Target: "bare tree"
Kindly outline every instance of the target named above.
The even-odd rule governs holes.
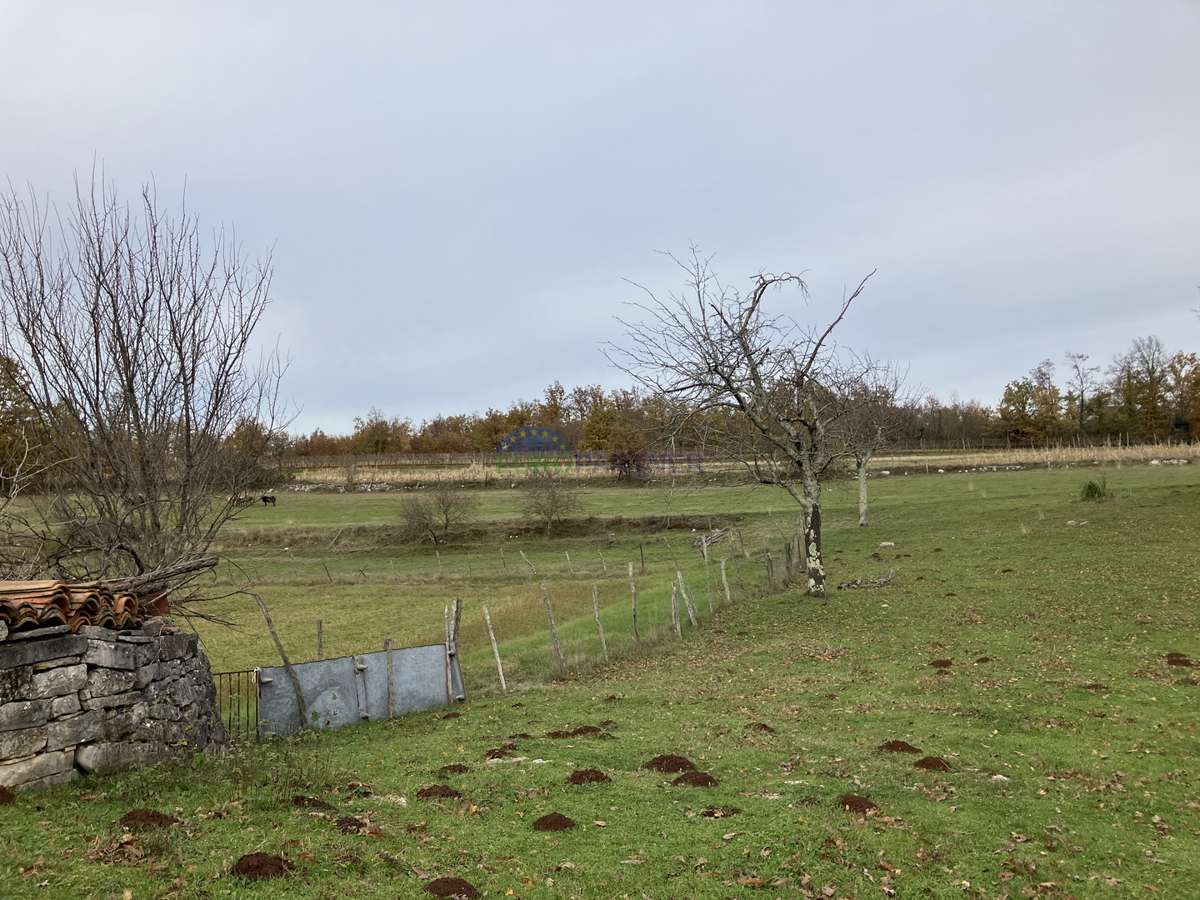
[[[74,201],[66,211],[40,205],[32,190],[25,199],[12,190],[0,197],[0,351],[21,368],[23,401],[38,418],[54,464],[33,500],[36,513],[6,534],[9,567],[62,577],[91,578],[140,574],[204,554],[223,525],[236,513],[243,491],[262,486],[270,471],[256,463],[282,426],[277,390],[284,366],[277,353],[267,353],[253,364],[251,337],[269,300],[271,257],[247,260],[232,237],[219,230],[206,242],[193,215],[174,220],[160,209],[152,185],[143,186],[138,204],[122,203],[114,187],[94,178],[88,184],[77,181]]]
[[[406,527],[412,532],[427,532],[435,544],[445,542],[452,528],[471,522],[480,503],[479,498],[447,481],[441,479],[428,491],[403,497],[401,501],[401,518]]]
[[[793,287],[807,303],[808,287],[798,274],[755,275],[746,296],[720,283],[709,262],[693,249],[690,260],[675,260],[687,274],[687,293],[661,301],[648,290],[649,303],[633,304],[645,314],[645,321],[627,325],[628,346],[613,349],[614,362],[651,390],[683,403],[689,421],[705,420],[711,445],[742,463],[759,482],[781,486],[798,504],[808,593],[824,597],[826,577],[821,547],[821,479],[852,452],[846,442],[845,425],[875,395],[874,386],[887,382],[887,369],[868,359],[839,351],[830,336],[865,288],[869,276],[843,297],[827,324],[805,327],[790,318],[764,312],[762,302],[770,290]]]
[[[907,414],[916,403],[916,398],[904,395],[904,376],[890,366],[879,364],[865,356],[855,357],[859,361],[860,381],[851,388],[855,395],[845,417],[837,423],[838,437],[854,461],[858,492],[859,526],[866,527],[869,521],[868,486],[868,467],[872,458],[893,443],[905,425]]]
[[[547,539],[551,534],[552,526],[556,521],[561,523],[564,514],[581,509],[580,490],[563,476],[552,473],[533,472],[526,476],[521,486],[524,511],[528,517],[545,525]]]

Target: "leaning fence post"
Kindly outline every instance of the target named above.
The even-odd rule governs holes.
[[[631,561],[628,568],[631,592],[633,634],[635,639],[635,646],[640,647],[640,638],[637,621],[637,597],[633,563]]]
[[[679,589],[683,599],[685,607],[688,613],[690,621],[693,627],[697,627],[697,621],[693,606],[688,596],[681,571],[677,570],[677,574]]]
[[[721,560],[721,576],[727,603],[731,603],[731,594],[726,572],[726,559],[724,556]]]
[[[602,563],[603,571],[606,578],[608,574],[606,562],[603,556],[602,551],[598,550],[598,554],[600,557]]]
[[[600,618],[598,598],[598,587],[593,584],[592,591],[594,614],[602,646],[603,655],[605,662],[609,662],[609,657],[607,649],[604,631]]]
[[[671,606],[672,627],[678,637],[682,636],[679,611],[678,592],[678,587],[673,581],[672,585]]]
[[[317,654],[316,658],[319,662],[324,659],[323,635],[323,620],[318,619],[317,622]]]
[[[711,614],[714,610],[712,595],[712,587],[710,575],[710,568],[708,548],[708,541],[706,537],[702,541],[702,548],[705,570],[707,598]]]
[[[490,617],[486,606],[483,606],[483,612],[496,662],[502,693],[507,693],[507,689],[499,652],[498,647]]]
[[[537,575],[536,570],[533,565],[526,556],[522,550],[518,550],[522,558],[529,566],[532,572],[536,576]]]
[[[281,657],[285,669],[292,683],[296,696],[301,719],[301,729],[308,727],[308,711],[300,684],[287,656],[266,606],[259,595],[255,593],[253,595],[265,619],[274,642]]]
[[[558,660],[561,672],[567,674],[567,667],[557,634],[551,608],[547,587],[545,582],[541,582],[540,587],[543,601],[547,617],[549,629],[553,644]]]
[[[454,701],[453,696],[452,676],[450,646],[450,614],[449,605],[444,608],[444,645],[447,704],[452,705]]]

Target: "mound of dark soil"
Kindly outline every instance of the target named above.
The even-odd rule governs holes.
[[[143,808],[131,810],[122,816],[118,822],[119,826],[135,831],[145,830],[168,827],[179,823],[178,819],[155,810]]]
[[[884,743],[876,748],[880,752],[903,753],[921,753],[922,751],[905,741],[901,740],[892,740]]]
[[[742,809],[735,807],[710,807],[701,811],[700,815],[703,817],[716,819],[723,818],[741,813]]]
[[[509,735],[509,740],[526,739],[532,739],[531,735],[527,733],[518,733]]]
[[[572,772],[567,781],[568,785],[577,785],[595,783],[610,783],[611,779],[608,775],[601,771],[596,769],[583,769]]]
[[[507,757],[510,751],[502,747],[501,746],[500,748],[493,748],[488,750],[486,754],[486,759],[491,760],[503,759]]]
[[[570,818],[558,813],[550,813],[534,821],[533,826],[534,830],[543,831],[560,831],[572,829],[577,824]]]
[[[438,771],[444,775],[461,774],[465,774],[470,772],[469,767],[463,764],[451,764],[440,767]]]
[[[362,798],[370,797],[373,793],[372,785],[358,781],[349,783],[347,787],[347,792],[352,795]]]
[[[714,787],[720,784],[714,777],[707,773],[696,771],[689,771],[681,775],[672,781],[672,785],[681,786]]]
[[[928,756],[920,759],[914,763],[914,767],[925,770],[947,772],[952,770],[951,766],[945,759],[934,756]]]
[[[461,713],[455,712],[450,712],[441,717],[443,720],[456,719],[461,717]]]
[[[837,800],[839,807],[858,814],[865,815],[872,810],[877,810],[880,808],[867,798],[861,796],[847,793],[842,795]]]
[[[423,890],[441,898],[451,898],[451,900],[477,900],[481,895],[477,889],[464,879],[457,877],[441,877],[430,882],[424,886]]]
[[[951,668],[953,662],[949,659],[936,659],[928,663],[928,667],[933,667],[939,669]]]
[[[11,790],[4,786],[0,786],[0,805],[8,805],[14,803],[15,799],[15,795]]]
[[[992,661],[990,657],[983,656],[975,660],[975,664],[982,664],[987,663]]]
[[[1090,683],[1092,684],[1084,685],[1085,689],[1093,691],[1101,691],[1109,689],[1106,685],[1099,683]]]
[[[368,827],[368,823],[364,819],[353,816],[344,816],[337,819],[335,824],[340,831],[345,834],[357,834],[365,832]]]
[[[643,768],[653,771],[665,773],[675,773],[696,771],[696,766],[687,758],[673,754],[661,754],[644,764]]]
[[[614,727],[618,724],[610,718],[599,723],[602,728],[610,728]]]
[[[231,874],[253,881],[269,879],[283,876],[295,870],[295,866],[287,860],[281,857],[263,852],[255,852],[241,857],[234,865],[231,870]]]
[[[335,810],[334,806],[323,799],[301,795],[295,795],[291,802],[293,806],[303,808],[308,808],[324,810]]]
[[[766,723],[756,722],[754,723],[750,723],[745,726],[745,730],[762,732],[767,733],[775,733],[775,729]]]
[[[591,725],[584,725],[571,730],[552,731],[547,733],[546,737],[557,739],[601,735],[604,735],[603,729],[599,727]]]
[[[1186,667],[1198,667],[1197,662],[1193,660],[1186,654],[1178,652],[1171,652],[1166,655],[1166,661],[1168,665]]]
[[[461,799],[463,795],[458,791],[445,785],[432,785],[418,791],[416,795],[417,799],[425,800],[434,799]]]

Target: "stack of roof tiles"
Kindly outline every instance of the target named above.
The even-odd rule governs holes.
[[[114,593],[102,583],[70,585],[62,581],[0,581],[0,620],[11,632],[24,628],[66,624],[74,632],[87,625],[113,629],[139,628],[148,615],[162,614],[154,601],[166,598],[140,598],[125,592]]]

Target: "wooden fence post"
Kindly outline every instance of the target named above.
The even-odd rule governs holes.
[[[600,617],[598,598],[598,587],[593,584],[592,591],[594,614],[602,646],[604,660],[608,663],[609,659],[604,631]]]
[[[691,623],[693,627],[697,627],[698,624],[694,610],[686,589],[681,571],[677,571],[677,575],[680,592]]]
[[[532,573],[536,576],[537,575],[536,570],[533,565],[526,556],[523,551],[524,550],[519,550],[520,555],[530,568]]]
[[[707,537],[702,542],[702,548],[705,570],[707,599],[711,614],[714,610],[712,595],[712,587],[710,573],[710,566]]]
[[[604,574],[606,578],[608,574],[607,567],[602,551],[598,550],[598,554],[601,560]]]
[[[324,659],[323,635],[323,620],[318,619],[317,622],[317,653],[316,658],[319,662]]]
[[[492,623],[486,606],[483,606],[483,612],[496,662],[502,693],[507,693],[506,682],[502,667],[501,660],[496,639],[494,633]]]
[[[570,574],[574,575],[573,570],[573,566],[571,561],[570,556],[568,551],[564,551],[566,558]]]
[[[731,602],[730,588],[729,585],[726,572],[726,559],[724,556],[721,560],[721,576],[727,603]]]
[[[545,582],[541,582],[540,587],[548,622],[549,629],[552,639],[553,644],[559,663],[560,669],[563,674],[567,674],[567,667],[557,634],[551,608],[547,587]]]
[[[259,595],[255,593],[253,595],[267,623],[271,635],[279,653],[285,669],[292,683],[297,700],[301,719],[301,728],[309,727],[307,707],[299,681],[292,667],[277,633],[267,608]]]

